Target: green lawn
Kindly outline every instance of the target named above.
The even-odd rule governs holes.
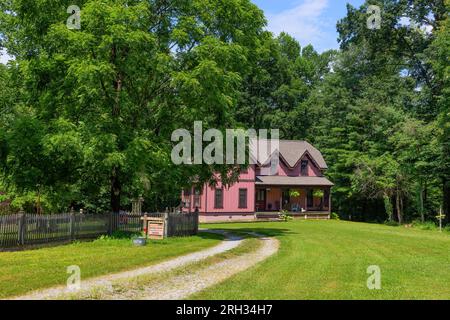
[[[198,236],[186,238],[172,238],[158,242],[151,242],[147,247],[134,247],[129,239],[99,240],[43,249],[17,252],[0,252],[0,298],[18,295],[34,290],[59,285],[65,285],[69,276],[66,272],[68,266],[77,265],[81,268],[82,279],[130,269],[136,267],[150,265],[173,257],[203,249],[218,244],[222,238],[221,236],[203,233]]]
[[[450,299],[450,234],[446,232],[427,231],[380,225],[333,221],[293,221],[285,223],[264,223],[211,225],[210,228],[249,230],[255,231],[277,237],[281,242],[281,248],[277,255],[272,257],[261,264],[191,298],[198,299]],[[369,265],[378,265],[381,269],[381,290],[369,290],[366,285],[368,276],[367,269]]]

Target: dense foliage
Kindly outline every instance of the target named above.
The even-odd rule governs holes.
[[[71,30],[66,27],[68,1],[39,0],[35,1],[13,0],[0,3],[0,24],[2,32],[2,44],[16,59],[9,71],[16,79],[13,108],[7,112],[12,117],[3,123],[0,138],[2,142],[2,184],[14,197],[13,205],[29,205],[31,199],[40,198],[50,211],[79,206],[96,211],[111,208],[116,212],[132,198],[142,195],[147,199],[146,203],[155,209],[173,202],[181,187],[190,183],[188,177],[198,177],[204,180],[216,171],[225,170],[219,167],[174,167],[170,158],[172,131],[179,128],[192,128],[194,121],[201,118],[204,127],[224,128],[233,127],[232,109],[239,93],[240,84],[265,22],[262,12],[248,1],[232,0],[218,2],[213,0],[185,1],[97,0],[77,1],[82,10],[81,30]]]
[[[140,0],[91,0],[77,1],[82,10],[82,30],[69,30],[65,25],[68,1],[35,0],[10,0],[0,3],[0,47],[6,47],[16,60],[7,67],[0,65],[0,189],[7,191],[16,206],[35,206],[37,197],[49,211],[77,206],[96,211],[121,208],[132,198],[143,194],[150,209],[156,209],[177,203],[180,188],[194,181],[208,181],[214,171],[226,172],[227,168],[222,166],[174,166],[170,160],[172,130],[179,128],[192,129],[194,120],[202,120],[205,128],[280,128],[283,138],[309,140],[323,152],[330,168],[327,174],[336,185],[333,191],[334,207],[341,217],[369,221],[434,219],[441,206],[449,217],[450,189],[449,23],[448,18],[449,1],[439,0],[370,0],[382,8],[381,29],[367,29],[367,3],[360,8],[349,6],[347,16],[337,24],[341,49],[319,53],[310,45],[303,47],[292,37],[283,33],[276,37],[264,30],[266,22],[262,12],[247,0],[144,1]]]

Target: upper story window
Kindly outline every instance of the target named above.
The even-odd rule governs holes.
[[[216,189],[215,192],[215,198],[214,205],[215,209],[223,209],[223,189]]]
[[[308,176],[308,160],[302,160],[301,163],[301,176]]]

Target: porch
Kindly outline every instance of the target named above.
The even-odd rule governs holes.
[[[287,214],[295,219],[304,220],[328,220],[331,218],[331,214],[329,212],[321,211],[310,211],[302,213],[294,212],[289,212],[288,210]],[[255,219],[259,221],[278,221],[280,217],[280,213],[278,212],[256,212],[255,215]]]
[[[257,177],[255,201],[255,209],[257,216],[271,216],[283,210],[288,212],[295,217],[295,216],[307,218],[313,215],[317,218],[324,217],[328,218],[331,212],[331,188],[333,184],[323,177],[277,177],[270,176],[266,177]]]
[[[330,202],[330,188],[318,188],[314,189],[310,188],[284,188],[270,187],[268,188],[256,188],[256,200],[255,204],[256,212],[279,212],[282,210],[287,211],[294,214],[299,213],[312,212],[327,213],[331,213]]]

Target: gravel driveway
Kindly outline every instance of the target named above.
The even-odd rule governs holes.
[[[192,272],[188,272],[168,278],[139,290],[131,290],[116,292],[113,288],[114,282],[128,280],[142,276],[165,273],[206,259],[231,250],[241,245],[243,241],[242,237],[222,231],[202,230],[204,231],[223,234],[226,238],[223,242],[212,248],[182,256],[151,266],[82,281],[81,289],[75,293],[68,291],[66,287],[56,287],[13,298],[17,300],[65,299],[73,297],[92,296],[92,292],[102,292],[101,299],[113,300],[122,299],[143,299],[148,300],[171,299],[175,300],[182,299],[213,285],[221,282],[228,278],[253,266],[269,257],[277,252],[279,245],[278,239],[266,238],[255,234],[251,234],[258,237],[262,244],[256,251],[210,265],[203,269]]]

